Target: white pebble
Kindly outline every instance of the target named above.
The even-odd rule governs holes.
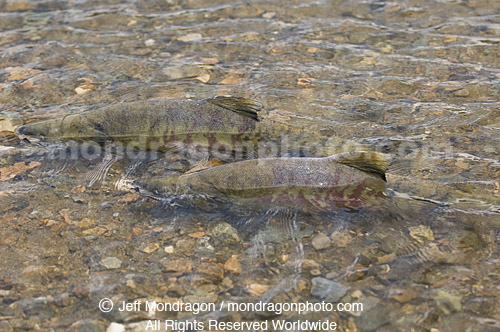
[[[125,330],[125,326],[121,324],[113,322],[112,322],[107,329],[106,332],[124,332]]]
[[[154,45],[155,44],[155,40],[153,39],[149,39],[145,41],[145,45],[148,47],[150,47]]]

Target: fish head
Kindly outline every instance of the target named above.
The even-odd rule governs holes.
[[[15,133],[21,138],[35,138],[56,137],[61,137],[62,133],[59,128],[59,126],[55,125],[55,120],[49,120],[41,122],[29,124],[21,126],[15,129]]]
[[[59,119],[47,120],[18,127],[16,130],[16,134],[21,138],[25,138],[29,140],[36,139],[46,139],[51,140],[56,139],[89,140],[107,137],[101,132],[99,124],[94,125],[87,123],[78,123],[79,117],[70,116]]]

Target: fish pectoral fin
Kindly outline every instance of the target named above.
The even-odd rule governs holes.
[[[255,101],[239,97],[228,97],[220,96],[208,100],[208,102],[246,117],[248,117],[256,121],[260,121],[257,112],[263,109],[263,105]]]
[[[342,153],[334,156],[338,162],[376,176],[381,178],[382,180],[386,181],[386,177],[385,173],[390,162],[390,155],[377,152],[359,151],[353,152]]]

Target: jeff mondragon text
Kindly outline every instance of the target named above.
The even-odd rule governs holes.
[[[339,312],[343,311],[348,312],[359,312],[363,311],[363,303],[338,303],[320,302],[278,303],[260,301],[248,303],[243,302],[241,303],[223,301],[219,304],[211,303],[187,303],[178,301],[174,302],[148,301],[143,302],[138,300],[133,302],[129,302],[123,301],[121,305],[118,309],[120,311],[134,311],[161,312],[190,312],[197,315],[201,312],[225,311],[230,312],[269,312],[279,315],[285,312],[294,312],[300,314],[311,312]]]

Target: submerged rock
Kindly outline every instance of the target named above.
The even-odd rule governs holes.
[[[310,294],[328,302],[337,302],[345,295],[349,288],[337,282],[321,277],[316,277],[311,280],[312,284]]]
[[[117,269],[121,267],[122,261],[116,257],[106,257],[100,261],[100,265],[101,265],[108,269]]]
[[[124,332],[125,330],[125,326],[121,324],[113,322],[107,327],[106,332]]]
[[[319,250],[324,249],[330,247],[331,243],[331,241],[329,237],[323,233],[319,233],[316,237],[314,237],[312,241],[312,247],[313,245],[314,249]]]
[[[226,245],[239,244],[241,241],[239,236],[237,230],[227,223],[222,222],[218,224],[209,230],[208,230],[207,234],[211,237],[215,245],[222,245],[222,246]]]

